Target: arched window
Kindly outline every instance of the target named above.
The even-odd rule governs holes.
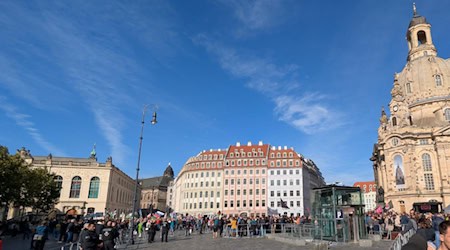
[[[81,177],[77,176],[73,177],[72,179],[70,193],[70,198],[79,198],[80,194],[81,185],[81,181],[82,181]]]
[[[63,178],[64,177],[58,175],[57,177],[56,175],[54,179],[57,189],[58,187],[59,193],[61,193]]]
[[[418,42],[419,45],[425,44],[427,43],[427,39],[426,34],[425,32],[421,30],[421,32],[420,30],[417,34]]]
[[[435,82],[436,86],[442,86],[442,79],[441,75],[435,75]]]
[[[88,198],[98,198],[99,188],[100,183],[100,179],[97,177],[92,177],[90,181],[90,185],[89,189]]]
[[[412,92],[411,87],[411,83],[409,82],[407,83],[406,84],[406,93],[409,94]]]
[[[450,121],[450,108],[446,108],[448,109],[445,109],[444,113],[445,117],[445,120]]]
[[[428,153],[424,153],[422,156],[422,164],[425,172],[426,171],[432,171],[431,157],[430,156]]]
[[[396,117],[392,117],[392,124],[393,126],[397,126],[397,121]]]

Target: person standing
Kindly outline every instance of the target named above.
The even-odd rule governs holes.
[[[164,218],[162,223],[161,226],[161,241],[164,242],[168,242],[169,223],[166,218]]]
[[[34,246],[36,250],[43,250],[47,239],[48,239],[48,228],[47,223],[48,222],[44,221],[36,228],[36,232],[34,236],[33,235]]]
[[[439,226],[440,238],[440,247],[437,249],[440,250],[450,250],[450,221],[446,220],[446,221],[441,222]]]
[[[436,213],[438,214],[433,215],[432,218],[432,227],[435,232],[435,242],[436,249],[439,249],[440,245],[440,237],[439,226],[444,220],[444,218],[442,214]]]
[[[115,234],[114,230],[111,225],[111,221],[108,221],[106,225],[102,230],[101,235],[101,239],[103,242],[103,244],[104,250],[114,250],[114,245]]]
[[[155,221],[152,219],[148,221],[146,226],[147,226],[148,239],[148,243],[152,243],[154,240],[156,232],[156,228]]]
[[[98,247],[101,246],[101,242],[100,242],[98,234],[96,232],[96,227],[94,223],[89,223],[87,227],[88,232],[83,233],[83,239],[81,239],[81,243],[82,250],[97,250]]]

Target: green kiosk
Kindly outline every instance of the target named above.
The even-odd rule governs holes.
[[[332,185],[328,185],[323,187],[313,189],[312,200],[312,219],[317,229],[315,237],[320,239],[341,242],[356,242],[360,239],[367,239],[367,234],[365,226],[365,219],[363,199],[360,188],[358,187],[353,187]]]

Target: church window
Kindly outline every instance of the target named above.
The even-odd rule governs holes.
[[[426,173],[425,175],[424,173],[425,189],[428,190],[434,190],[434,185],[433,174],[430,173]]]
[[[392,144],[393,146],[397,146],[399,142],[399,139],[397,138],[393,138],[392,140]]]
[[[435,80],[436,86],[442,86],[442,79],[441,75],[435,75]]]
[[[397,126],[397,118],[396,117],[392,117],[392,124],[393,126]]]
[[[420,145],[427,145],[428,144],[428,140],[426,139],[420,139],[419,142]]]
[[[450,121],[450,108],[446,108],[448,109],[445,109],[444,113],[445,117],[445,120]]]
[[[406,93],[409,94],[412,92],[411,89],[411,83],[409,82],[407,83],[406,84]]]
[[[413,123],[412,116],[408,116],[409,124],[412,125],[413,125]]]
[[[422,164],[425,172],[426,171],[432,171],[431,157],[430,156],[428,153],[424,153],[422,156]]]
[[[425,32],[421,30],[421,31],[418,32],[417,35],[418,40],[419,44],[419,45],[426,44],[427,42],[426,34]]]

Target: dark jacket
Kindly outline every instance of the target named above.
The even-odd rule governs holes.
[[[100,242],[99,238],[96,232],[94,231],[86,231],[88,232],[83,234],[82,245],[83,250],[97,250],[97,246]]]

